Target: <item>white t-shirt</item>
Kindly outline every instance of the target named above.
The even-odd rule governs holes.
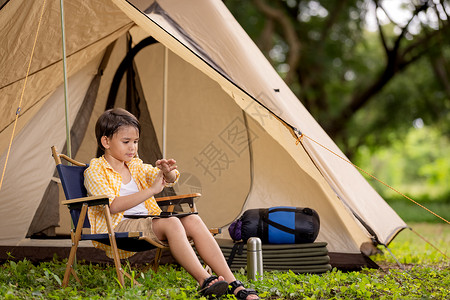
[[[122,182],[120,192],[120,196],[125,196],[133,194],[139,191],[138,187],[136,183],[132,177],[130,183],[124,184]],[[141,203],[129,209],[124,212],[124,215],[148,215],[148,211],[146,207],[145,206],[144,202]]]

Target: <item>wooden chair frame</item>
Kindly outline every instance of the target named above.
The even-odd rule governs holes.
[[[109,200],[107,196],[103,195],[99,196],[94,196],[72,199],[68,199],[62,202],[63,205],[67,205],[69,209],[77,209],[82,208],[76,227],[71,230],[71,235],[72,245],[67,263],[62,286],[67,287],[71,273],[77,281],[81,283],[77,275],[73,266],[75,259],[77,249],[83,236],[88,237],[84,239],[89,239],[89,235],[82,234],[87,212],[89,206],[101,206],[106,222],[108,231],[109,243],[113,251],[113,258],[118,279],[121,287],[124,287],[124,275],[138,284],[127,272],[122,269],[118,252],[118,248],[116,240],[116,234],[112,226],[111,215],[109,207]],[[191,212],[196,214],[196,209],[194,199],[202,195],[198,193],[193,194],[163,197],[155,199],[159,205],[168,207],[167,212],[173,213],[176,204],[188,203]],[[163,249],[168,248],[143,237],[141,232],[127,232],[125,238],[144,240],[152,245],[151,248],[157,248],[152,268],[156,273],[158,268]],[[74,165],[84,167],[88,165],[77,161],[63,154],[57,152],[55,146],[51,146],[52,154],[57,166],[62,164],[61,158]],[[211,234],[216,234],[221,231],[217,229],[211,229]]]

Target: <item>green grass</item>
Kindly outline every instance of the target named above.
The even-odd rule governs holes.
[[[383,268],[379,270],[367,269],[357,272],[343,272],[335,270],[322,274],[295,274],[291,272],[264,272],[264,280],[248,282],[244,273],[239,272],[235,275],[248,286],[257,289],[264,299],[440,299],[450,299],[450,271],[449,260],[422,240],[410,230],[404,230],[390,245],[391,250],[404,266],[405,270],[399,268],[390,254],[386,252],[373,258]],[[172,266],[162,266],[156,275],[151,271],[142,271],[133,266],[135,278],[143,285],[132,287],[127,279],[127,289],[121,289],[117,283],[114,267],[90,264],[78,264],[77,271],[84,285],[80,285],[72,279],[68,288],[64,289],[60,288],[65,266],[63,261],[56,259],[52,262],[45,262],[35,265],[26,260],[17,262],[9,261],[0,266],[0,299],[199,299],[196,282],[183,270]],[[450,249],[450,224],[409,224],[414,230],[428,239],[443,252],[449,255]],[[233,299],[233,296],[223,297]]]
[[[397,237],[390,243],[389,248],[401,263],[409,265],[431,265],[437,267],[449,267],[450,262],[445,256],[450,257],[450,225],[443,222],[439,224],[429,223],[408,223],[411,229],[405,229],[399,233]],[[383,255],[378,255],[371,258],[380,264],[396,262],[388,251],[384,251]]]
[[[414,222],[443,223],[442,219],[439,218],[424,209],[413,203],[407,200],[404,199],[400,200],[394,200],[388,201],[389,204],[406,223]],[[446,220],[450,221],[450,202],[446,202],[420,201],[419,203],[425,207]]]

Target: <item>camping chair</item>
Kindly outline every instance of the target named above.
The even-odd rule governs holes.
[[[157,271],[162,252],[165,247],[143,237],[141,232],[114,232],[112,225],[109,207],[109,200],[107,196],[93,196],[87,197],[87,192],[84,186],[84,170],[89,166],[72,159],[64,154],[59,154],[53,145],[52,151],[66,199],[62,204],[67,205],[70,211],[73,224],[73,228],[71,232],[72,245],[63,280],[62,286],[66,288],[71,273],[79,283],[80,281],[73,267],[77,249],[80,241],[85,240],[96,241],[111,246],[113,250],[113,257],[118,279],[122,287],[124,287],[124,279],[123,275],[127,276],[130,280],[134,280],[127,272],[122,269],[118,252],[118,249],[135,252],[157,249],[153,265],[153,271]],[[82,232],[83,228],[90,228],[89,220],[86,218],[88,206],[103,206],[104,215],[109,233],[93,234],[85,234]],[[193,194],[156,198],[157,201],[160,206],[167,206],[167,210],[166,214],[175,214],[174,209],[175,205],[186,203],[189,205],[191,213],[196,213],[194,199],[202,195],[197,193]],[[73,165],[63,165],[61,159],[62,158]],[[213,229],[209,230],[214,234],[219,232]]]

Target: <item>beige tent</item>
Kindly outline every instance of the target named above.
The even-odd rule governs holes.
[[[317,240],[327,242],[330,253],[345,254],[353,261],[374,242],[388,244],[406,225],[365,180],[355,168],[308,139],[296,144],[299,134],[304,133],[340,155],[344,156],[333,142],[290,90],[233,17],[222,2],[210,0],[181,1],[169,0],[92,0],[65,1],[65,24],[67,55],[68,95],[73,157],[86,162],[97,154],[93,126],[99,114],[107,107],[122,106],[137,114],[144,125],[140,155],[146,161],[152,163],[165,152],[165,156],[176,158],[183,177],[174,191],[180,193],[201,192],[203,196],[197,207],[208,226],[224,228],[247,209],[283,205],[316,208],[321,218],[321,230]],[[0,2],[0,67],[0,165],[3,169],[39,20],[43,8],[43,17],[26,86],[0,195],[0,245],[4,249],[33,244],[29,236],[66,234],[70,223],[59,210],[58,186],[49,146],[56,145],[61,151],[66,144],[61,38],[60,7],[57,1],[35,1],[11,0]]]

